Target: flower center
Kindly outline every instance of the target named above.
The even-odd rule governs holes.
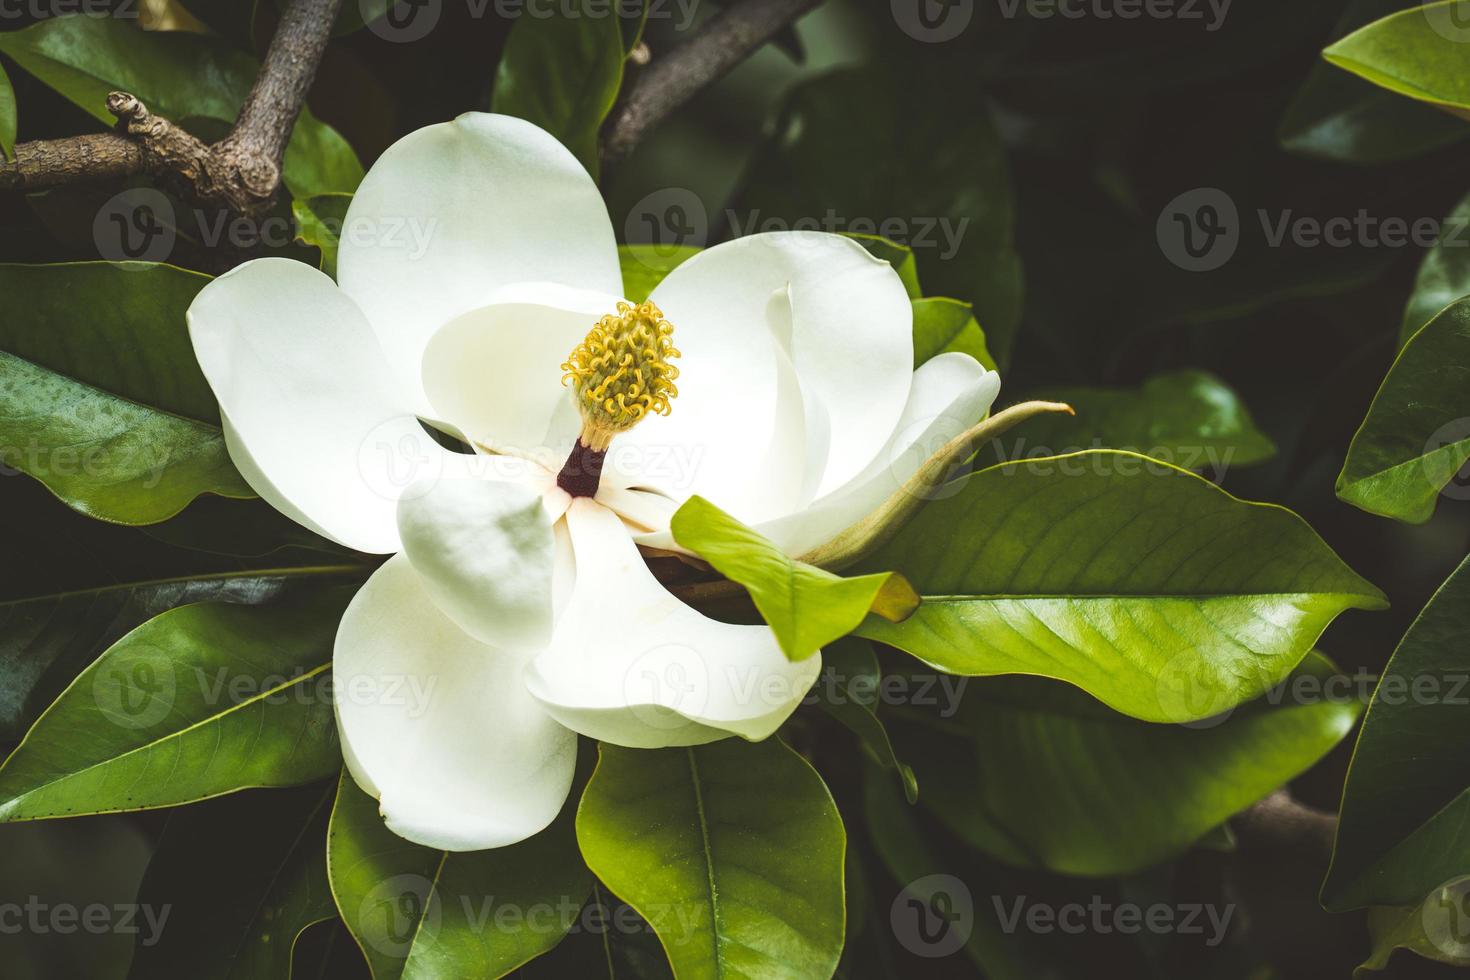
[[[562,365],[564,385],[571,385],[583,422],[579,439],[557,479],[558,486],[573,496],[594,496],[599,484],[603,461],[614,435],[630,430],[649,414],[669,415],[679,372],[669,361],[680,356],[671,339],[674,328],[651,301],[634,306],[619,301],[616,312],[600,319]]]

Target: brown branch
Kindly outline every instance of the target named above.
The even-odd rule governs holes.
[[[230,133],[218,143],[207,145],[163,117],[153,116],[137,97],[118,91],[108,97],[107,108],[118,120],[115,132],[17,144],[14,163],[0,163],[0,190],[33,190],[80,182],[111,179],[146,174],[172,184],[194,201],[223,207],[240,214],[256,213],[271,205],[280,182],[285,148],[328,41],[335,18],[343,0],[294,0],[283,16],[255,82]]]
[[[696,34],[661,57],[653,56],[650,65],[641,72],[628,94],[614,110],[603,130],[602,158],[611,163],[628,155],[650,129],[706,86],[728,72],[791,23],[820,4],[821,0],[741,0],[717,14]]]

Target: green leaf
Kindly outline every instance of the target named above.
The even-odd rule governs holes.
[[[954,351],[968,354],[989,370],[996,370],[996,364],[987,347],[984,332],[974,317],[971,304],[947,298],[913,299],[914,364],[916,368],[938,354]]]
[[[1363,978],[1367,973],[1387,970],[1395,949],[1405,949],[1429,960],[1463,968],[1470,967],[1470,943],[1466,943],[1462,926],[1466,896],[1466,880],[1462,880],[1436,889],[1420,904],[1407,907],[1376,907],[1368,910],[1367,921],[1372,946],[1370,956],[1354,970],[1354,978]]]
[[[322,270],[335,279],[340,236],[352,198],[350,193],[318,195],[305,200],[299,199],[292,200],[292,213],[297,225],[297,240],[320,249]]]
[[[849,579],[790,558],[771,542],[697,494],[680,506],[671,520],[671,530],[677,543],[697,554],[727,578],[745,587],[764,620],[770,625],[784,654],[792,661],[803,660],[857,627],[870,611],[896,621],[907,618],[918,604],[918,597],[902,576],[884,572]]]
[[[138,96],[154,113],[178,120],[197,117],[233,122],[259,71],[255,59],[224,40],[185,32],[145,32],[128,19],[71,15],[44,20],[19,31],[0,33],[0,51],[12,57],[23,69],[108,126],[116,122],[105,107],[108,93],[118,89]],[[359,160],[341,135],[303,109],[285,153],[284,180],[291,194],[298,197],[354,190],[364,174]]]
[[[1406,633],[1384,671],[1370,703],[1347,776],[1333,858],[1322,892],[1323,903],[1333,911],[1372,905],[1407,905],[1419,901],[1434,888],[1465,871],[1470,851],[1470,784],[1461,761],[1462,746],[1470,730],[1470,683],[1470,562],[1467,558],[1441,586]]]
[[[1021,431],[1026,440],[1025,452],[1055,454],[1089,448],[1127,449],[1192,470],[1250,465],[1274,456],[1276,445],[1258,429],[1236,393],[1214,375],[1198,370],[1182,370],[1154,376],[1137,389],[1084,387],[1045,389],[1038,397],[1068,403],[1076,415],[1048,414],[1029,421]]]
[[[620,18],[610,10],[603,16],[558,12],[548,17],[522,16],[512,27],[497,70],[492,97],[492,111],[518,116],[532,122],[551,133],[567,146],[595,178],[599,168],[598,131],[617,97],[622,81],[625,52]]]
[[[204,423],[175,416],[124,400],[0,351],[0,461],[41,481],[53,494],[79,512],[98,519],[125,524],[153,524],[176,515],[202,493],[241,498],[255,496],[229,458],[220,429]]]
[[[1011,183],[1004,148],[980,95],[946,89],[947,112],[916,111],[911,81],[896,68],[869,65],[834,71],[794,86],[769,139],[752,162],[732,211],[736,234],[784,226],[828,214],[836,224],[828,230],[880,235],[914,248],[929,292],[969,301],[985,329],[990,351],[1002,366],[1007,362],[1019,323],[1023,288],[1020,259],[1014,245]]]
[[[41,716],[0,770],[0,820],[13,821],[154,808],[192,802],[250,787],[297,785],[332,774],[341,763],[330,688],[325,683],[338,622],[352,589],[334,588],[288,603],[258,608],[211,601],[175,608],[152,619],[123,637],[82,673]]]
[[[1470,109],[1470,81],[1464,70],[1464,44],[1470,37],[1463,25],[1470,21],[1470,0],[1443,0],[1403,10],[1366,25],[1324,50],[1323,55],[1329,62],[1399,95],[1451,108]]]
[[[304,568],[270,568],[133,583],[0,603],[0,741],[19,739],[47,705],[84,669],[117,640],[156,615],[182,605],[210,601],[256,606],[282,603],[311,589],[361,578],[364,571],[350,564]]]
[[[887,731],[877,712],[883,675],[871,644],[857,637],[840,639],[823,651],[823,671],[816,686],[817,706],[846,727],[858,737],[868,757],[880,767],[898,774],[907,801],[911,804],[918,801],[918,784],[913,768],[899,760]]]
[[[1436,315],[1457,300],[1470,294],[1470,195],[1466,195],[1440,226],[1440,235],[1425,253],[1417,272],[1412,293],[1405,309],[1399,336],[1399,348],[1403,347],[1413,335]]]
[[[1422,523],[1432,516],[1439,495],[1453,479],[1455,496],[1465,494],[1456,474],[1470,457],[1470,300],[1469,296],[1443,310],[1409,339],[1397,356],[1350,445],[1335,487],[1339,498],[1367,512],[1411,523]]]
[[[693,748],[633,750],[602,744],[599,764],[583,796],[576,822],[581,851],[593,873],[655,926],[679,980],[733,976],[806,978],[831,975],[838,961],[844,938],[843,862],[846,839],[839,813],[819,775],[799,756],[774,737],[758,744],[729,739]]]
[[[853,238],[865,247],[872,255],[889,263],[899,276],[911,300],[918,300],[923,295],[918,278],[916,259],[913,250],[909,247],[876,235],[853,233],[847,233],[847,237]]]
[[[965,675],[1034,674],[1071,682],[1118,711],[1149,721],[1197,721],[1260,695],[1282,680],[1309,651],[1327,624],[1346,608],[1379,609],[1387,604],[1381,592],[1352,572],[1299,517],[1281,507],[1243,502],[1188,471],[1126,452],[1092,451],[1059,457],[1001,464],[940,488],[899,535],[868,557],[863,567],[897,569],[926,597],[914,615],[897,625],[870,616],[857,633],[905,650],[939,670]]]
[[[18,111],[14,91],[4,67],[0,64],[0,160],[14,160],[14,147],[17,139]]]
[[[186,310],[211,277],[160,263],[100,261],[34,265],[0,263],[0,296],[5,296],[0,324],[0,349],[108,393],[217,427],[220,421],[217,401],[195,358],[185,319]]]
[[[248,793],[173,811],[141,885],[138,900],[141,906],[171,909],[159,942],[140,934],[129,978],[188,977],[192,980],[278,980],[292,976],[292,955],[299,935],[308,926],[337,916],[327,878],[325,835],[333,788],[331,783],[292,790]]]
[[[1289,104],[1278,128],[1278,138],[1284,148],[1293,153],[1322,160],[1369,165],[1380,165],[1411,159],[1470,135],[1470,129],[1464,122],[1430,106],[1407,104],[1398,96],[1324,62],[1317,63]],[[1335,40],[1379,18],[1411,6],[1411,0],[1352,0],[1334,31]]]
[[[445,852],[417,845],[397,836],[385,826],[374,799],[362,791],[344,770],[340,780],[328,838],[328,862],[332,892],[345,923],[367,958],[375,980],[436,980],[440,978],[499,977],[558,945],[591,888],[587,872],[578,854],[573,827],[574,804],[570,799],[553,825],[528,840],[507,847],[471,852]]]
[[[1350,732],[1361,707],[1355,700],[1331,696],[1335,668],[1315,653],[1279,688],[1227,717],[1194,728],[1141,722],[1116,713],[1075,688],[1037,677],[1000,678],[970,685],[955,717],[946,722],[912,709],[892,724],[900,747],[917,760],[921,780],[935,789],[924,800],[956,835],[1010,865],[1042,868],[1070,875],[1113,876],[1132,874],[1178,856],[1229,818],[1310,767]],[[931,758],[945,758],[924,748],[953,730],[969,743],[965,764],[925,767]],[[928,723],[941,726],[938,732],[922,728]]]
[[[620,245],[618,249],[625,297],[636,304],[646,300],[658,284],[674,269],[701,251],[700,247],[669,244],[641,244],[637,245]]]

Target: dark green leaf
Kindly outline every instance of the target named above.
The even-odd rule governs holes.
[[[378,812],[377,803],[342,772],[328,840],[331,887],[346,924],[366,956],[376,980],[437,980],[441,978],[500,977],[557,945],[574,921],[591,885],[577,850],[573,820],[575,804],[571,798],[555,822],[536,836],[515,845],[474,852],[443,852],[411,843],[388,830]]]
[[[1413,290],[1404,312],[1399,338],[1400,348],[1438,313],[1459,299],[1470,294],[1470,195],[1461,200],[1440,227],[1441,233],[1432,247],[1427,250],[1417,272]]]
[[[1117,714],[1077,689],[1036,677],[1000,678],[970,685],[955,716],[947,721],[910,709],[894,725],[899,744],[917,761],[925,785],[934,787],[924,800],[959,837],[1011,865],[1042,868],[1071,875],[1112,876],[1136,873],[1180,854],[1227,819],[1314,764],[1349,733],[1361,708],[1347,687],[1333,695],[1334,667],[1319,655],[1312,655],[1279,689],[1233,713],[1194,727],[1151,724]],[[922,748],[952,731],[968,741],[967,764],[935,765],[932,777],[924,764],[936,756]]]
[[[513,25],[497,70],[492,99],[492,110],[525,118],[554,135],[571,150],[594,177],[598,174],[598,131],[616,99],[622,80],[625,53],[622,29],[615,5],[602,16],[588,16],[586,11],[558,12],[550,16],[522,16]]]
[[[4,67],[0,64],[0,159],[9,160],[14,159],[14,146],[17,138],[18,112],[14,91]]]
[[[946,97],[961,103],[946,113],[916,111],[909,94],[911,83],[873,67],[838,70],[794,87],[772,136],[753,162],[732,212],[736,235],[829,217],[836,223],[830,230],[882,235],[915,249],[928,291],[971,301],[997,362],[1006,364],[1020,317],[1022,287],[1020,262],[1012,238],[1013,212],[1009,172],[1004,150],[983,101],[966,92],[946,92]]]
[[[692,748],[637,750],[601,745],[599,765],[586,789],[577,815],[577,837],[592,872],[654,925],[679,978],[738,976],[806,978],[832,975],[844,940],[843,868],[845,835],[839,814],[820,776],[799,756],[774,737],[759,744],[730,739]]]
[[[1339,498],[1370,513],[1420,524],[1431,517],[1441,491],[1459,497],[1466,495],[1457,474],[1470,456],[1470,297],[1448,306],[1409,339],[1397,356],[1352,441],[1335,489]]]
[[[335,279],[337,256],[340,236],[352,198],[351,193],[317,195],[305,200],[298,199],[292,201],[292,212],[297,225],[297,238],[304,243],[321,249],[321,269]]]
[[[1466,873],[1470,850],[1470,784],[1460,759],[1470,724],[1470,562],[1463,562],[1423,609],[1398,646],[1372,697],[1347,777],[1332,864],[1323,887],[1323,903],[1335,910],[1373,905],[1400,906],[1415,903],[1450,878]]]
[[[337,625],[352,589],[336,588],[296,601],[259,608],[211,601],[173,609],[146,622],[113,645],[44,712],[0,770],[0,819],[10,821],[174,806],[251,787],[297,785],[331,774],[341,764],[328,673]]]
[[[1236,393],[1216,377],[1204,371],[1184,370],[1157,375],[1135,389],[1085,387],[1046,389],[1035,397],[1070,404],[1076,416],[1052,413],[1028,421],[1019,431],[1025,439],[1024,452],[1054,454],[1089,448],[1129,449],[1192,470],[1250,465],[1272,457],[1276,450],[1274,443],[1258,429]]]
[[[38,479],[61,500],[87,516],[122,524],[147,524],[169,519],[202,493],[241,498],[255,496],[229,458],[220,429],[204,423],[176,416],[124,400],[0,351],[0,462]]]
[[[899,760],[884,724],[877,714],[882,675],[876,655],[870,643],[854,636],[836,642],[823,651],[823,671],[816,685],[816,705],[857,735],[868,757],[880,767],[897,772],[909,804],[918,801],[918,784],[913,768]]]
[[[825,645],[852,631],[871,612],[896,621],[911,615],[919,599],[901,575],[878,573],[849,578],[794,560],[762,536],[696,494],[683,504],[670,521],[676,542],[700,556],[725,577],[745,587],[765,621],[770,625],[784,654],[792,661],[804,660]]]
[[[160,939],[151,943],[140,936],[129,975],[136,980],[186,976],[192,980],[278,980],[291,977],[295,942],[305,927],[337,916],[327,878],[325,836],[333,789],[331,783],[285,791],[251,792],[174,811],[145,876],[137,900],[146,907],[171,909]]]
[[[1470,967],[1470,943],[1466,942],[1461,923],[1467,894],[1467,878],[1435,890],[1421,904],[1405,907],[1377,907],[1369,909],[1367,919],[1372,948],[1370,956],[1354,970],[1355,980],[1371,972],[1388,970],[1392,955],[1396,949],[1407,950],[1426,959],[1462,968]]]
[[[985,334],[973,314],[971,304],[947,298],[927,298],[913,300],[914,364],[917,367],[938,354],[954,351],[965,353],[973,357],[987,369],[994,370],[997,364],[987,348]]]
[[[347,582],[363,574],[353,565],[306,568],[273,568],[117,585],[0,604],[0,740],[19,739],[47,705],[88,665],[125,634],[162,612],[187,604],[210,601],[250,605],[276,604],[326,583]]]
[[[72,15],[45,20],[18,31],[0,33],[0,49],[31,74],[103,123],[111,125],[115,121],[105,108],[108,93],[118,89],[136,95],[154,112],[180,121],[193,116],[233,122],[259,70],[253,58],[222,40],[184,32],[146,32],[129,19]],[[341,135],[303,109],[287,148],[284,163],[284,180],[293,197],[354,190],[363,173],[360,162]]]
[[[858,633],[912,653],[939,670],[966,675],[1035,674],[1074,683],[1116,710],[1145,720],[1182,722],[1205,718],[1264,693],[1284,678],[1312,647],[1326,625],[1347,608],[1378,609],[1387,604],[1381,592],[1352,572],[1299,517],[1280,507],[1240,501],[1192,473],[1128,452],[1094,451],[995,466],[944,487],[895,538],[864,561],[866,569],[896,568],[926,597],[914,615],[897,625],[870,616]]]
[[[848,233],[848,237],[855,239],[876,257],[888,262],[898,274],[911,300],[918,300],[922,295],[914,252],[909,247],[875,235]]]

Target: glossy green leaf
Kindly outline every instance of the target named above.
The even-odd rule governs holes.
[[[1457,300],[1470,294],[1470,195],[1460,201],[1440,226],[1441,234],[1425,253],[1416,275],[1412,293],[1406,305],[1399,336],[1399,348],[1403,347],[1413,335],[1436,315]]]
[[[0,349],[93,387],[172,414],[218,426],[220,418],[216,399],[195,358],[185,319],[186,310],[211,277],[164,264],[137,262],[79,262],[36,265],[0,263]]]
[[[297,225],[297,239],[305,244],[317,247],[321,253],[321,269],[335,279],[340,236],[352,198],[352,194],[326,194],[315,196],[305,200],[295,199],[292,203],[292,213]]]
[[[290,980],[295,943],[305,927],[337,916],[326,874],[326,829],[334,789],[331,783],[282,791],[252,792],[173,811],[137,896],[140,905],[171,909],[158,942],[138,942],[128,976],[134,980],[180,977],[202,980]]]
[[[737,236],[826,217],[826,230],[880,235],[915,249],[928,292],[969,301],[985,331],[991,353],[1004,366],[1011,351],[1020,316],[1023,287],[1020,260],[1014,245],[1012,194],[1007,159],[984,102],[973,92],[946,91],[953,103],[946,112],[915,111],[909,79],[870,65],[834,71],[794,86],[770,138],[753,161],[731,213]]]
[[[14,91],[4,67],[0,64],[0,159],[9,160],[14,159],[14,146],[17,138],[18,112]]]
[[[829,792],[809,764],[775,737],[758,744],[728,739],[697,747],[641,751],[601,745],[599,764],[583,796],[575,824],[582,853],[594,874],[655,926],[679,980],[733,977],[805,978],[832,975],[844,942],[844,828]]]
[[[638,245],[620,245],[618,249],[625,297],[635,303],[643,303],[668,273],[701,251],[699,247],[679,245],[642,244]]]
[[[926,597],[912,617],[897,625],[870,616],[858,633],[905,650],[939,670],[965,675],[1038,674],[1076,685],[1116,710],[1150,722],[1204,719],[1271,689],[1308,653],[1327,624],[1348,608],[1377,609],[1387,605],[1381,592],[1352,572],[1300,518],[1279,506],[1243,502],[1190,472],[1127,452],[1091,451],[995,466],[940,488],[897,536],[866,559],[859,569],[896,568]]]
[[[1312,655],[1280,688],[1228,715],[1192,727],[1144,723],[1113,712],[1078,689],[1038,677],[999,678],[969,685],[953,719],[936,719],[932,713],[908,710],[893,725],[900,747],[916,761],[923,784],[934,788],[923,800],[960,837],[994,857],[1019,867],[1038,867],[1070,875],[1111,876],[1133,874],[1177,856],[1229,818],[1313,765],[1351,731],[1360,709],[1348,686],[1333,693],[1334,667],[1319,655]],[[957,736],[969,743],[965,764],[931,764],[933,739]]]
[[[1394,652],[1372,697],[1346,780],[1333,861],[1322,890],[1323,903],[1335,910],[1373,905],[1398,906],[1412,904],[1449,879],[1466,873],[1470,856],[1470,782],[1461,763],[1462,746],[1470,730],[1470,606],[1470,562],[1464,561],[1425,606]]]
[[[994,370],[997,364],[987,348],[984,333],[974,316],[971,304],[956,300],[938,297],[913,300],[914,365],[917,367],[938,354],[949,352],[968,353],[987,369]]]
[[[155,808],[187,803],[251,787],[297,785],[332,774],[341,763],[328,672],[337,624],[353,589],[335,587],[293,602],[261,608],[210,601],[168,610],[127,634],[77,677],[37,721],[0,770],[0,820],[11,821]]]
[[[848,236],[859,242],[874,256],[888,262],[899,276],[911,300],[918,300],[922,295],[917,269],[917,263],[913,250],[909,247],[876,235],[848,233]]]
[[[1372,949],[1368,958],[1354,970],[1354,980],[1360,980],[1375,972],[1388,970],[1395,950],[1407,950],[1422,958],[1462,968],[1470,967],[1470,942],[1463,929],[1464,903],[1467,898],[1465,884],[1462,880],[1454,885],[1437,888],[1420,904],[1406,907],[1376,907],[1368,910],[1367,920]]]
[[[857,736],[868,758],[883,769],[896,772],[910,805],[918,801],[918,783],[913,768],[899,759],[883,722],[877,714],[883,676],[875,652],[869,642],[855,637],[842,639],[823,650],[823,669],[815,688],[817,706],[846,727]]]
[[[1212,467],[1220,470],[1262,462],[1275,454],[1276,446],[1256,425],[1236,393],[1220,379],[1204,371],[1184,370],[1155,375],[1139,388],[1081,387],[1046,389],[1036,396],[1072,405],[1076,415],[1050,414],[1037,417],[1018,430],[1025,443],[1017,443],[1016,452],[1055,454],[1089,448],[1127,449],[1192,470]]]
[[[1448,306],[1408,340],[1397,356],[1350,445],[1344,466],[1335,483],[1338,497],[1370,513],[1419,524],[1431,518],[1441,491],[1462,497],[1466,492],[1457,475],[1470,456],[1470,297]]]
[[[45,20],[18,31],[0,33],[0,49],[31,74],[106,125],[116,122],[106,109],[106,96],[118,89],[135,95],[156,113],[177,120],[196,117],[233,122],[259,70],[254,58],[223,40],[185,32],[145,32],[129,19],[72,15]],[[354,190],[363,175],[361,164],[342,136],[303,109],[285,153],[284,180],[293,197]]]
[[[620,17],[613,15],[616,5],[603,16],[589,16],[586,11],[559,11],[548,16],[522,16],[513,24],[497,69],[491,110],[524,118],[553,134],[576,155],[588,172],[596,177],[599,167],[598,131],[616,99],[622,82],[625,53]]]
[[[725,577],[745,587],[759,612],[773,631],[784,654],[792,661],[804,660],[829,643],[851,632],[871,611],[888,619],[903,620],[918,606],[918,597],[902,576],[884,572],[849,578],[792,559],[761,535],[696,494],[678,508],[670,522],[675,541],[699,556]]]
[[[202,493],[241,498],[255,495],[231,462],[219,428],[132,403],[0,351],[0,461],[35,478],[72,508],[97,519],[126,524],[153,524],[176,515]]]
[[[1465,25],[1470,22],[1470,0],[1442,0],[1422,6],[1413,6],[1373,22],[1328,47],[1322,54],[1328,61],[1394,93],[1414,99],[1458,109],[1470,109],[1470,79],[1464,71],[1464,45],[1470,36]]]
[[[264,569],[132,583],[0,603],[0,740],[16,740],[77,675],[120,638],[156,615],[185,604],[210,601],[256,606],[278,604],[326,584],[344,583],[361,578],[365,572],[354,565]]]
[[[362,791],[345,771],[341,775],[328,838],[328,863],[332,892],[345,923],[366,956],[375,980],[436,980],[501,977],[557,945],[572,924],[591,886],[578,852],[573,825],[574,801],[570,799],[555,823],[535,836],[516,845],[473,852],[445,852],[410,843],[386,828],[374,799]]]
[[[1288,106],[1277,130],[1282,147],[1299,155],[1326,160],[1369,165],[1382,165],[1416,157],[1470,135],[1466,123],[1430,106],[1407,104],[1402,98],[1324,62],[1317,63]],[[1334,33],[1334,41],[1375,20],[1412,6],[1411,0],[1351,0]]]

